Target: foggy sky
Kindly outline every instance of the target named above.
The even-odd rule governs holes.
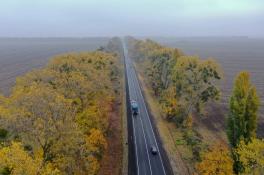
[[[264,37],[264,0],[0,0],[0,36],[5,37],[75,37],[129,35],[140,36],[239,36]]]

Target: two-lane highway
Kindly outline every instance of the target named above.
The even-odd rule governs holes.
[[[167,174],[165,169],[164,162],[162,159],[161,152],[160,153],[161,148],[157,142],[157,139],[152,126],[147,108],[141,90],[139,83],[132,61],[128,56],[128,52],[125,41],[123,41],[124,54],[125,60],[125,66],[127,78],[127,82],[129,95],[130,99],[128,100],[133,100],[137,101],[139,108],[139,115],[135,116],[131,115],[127,117],[132,117],[132,123],[133,135],[133,139],[135,158],[137,170],[135,171],[139,175],[163,175]],[[158,150],[158,154],[153,155],[150,150],[151,146],[155,146]]]

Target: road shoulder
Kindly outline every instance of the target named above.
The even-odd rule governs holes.
[[[152,120],[152,123],[154,123],[156,132],[162,143],[161,143],[164,151],[171,166],[173,173],[173,174],[178,175],[178,174],[183,175],[189,175],[188,169],[182,158],[182,157],[175,144],[175,139],[170,128],[170,123],[165,121],[162,117],[161,113],[161,109],[157,106],[159,106],[158,102],[152,95],[148,88],[145,80],[142,71],[139,71],[140,69],[138,65],[134,64],[140,84],[143,95],[147,104],[147,106],[151,115],[150,119]]]

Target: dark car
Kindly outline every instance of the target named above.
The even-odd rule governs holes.
[[[151,148],[150,149],[152,154],[155,155],[159,152],[158,151],[156,147],[157,146],[151,146]]]

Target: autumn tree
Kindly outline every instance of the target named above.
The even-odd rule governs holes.
[[[151,87],[154,92],[155,95],[159,97],[161,96],[163,90],[167,89],[169,85],[171,79],[170,78],[172,68],[175,63],[177,59],[182,53],[180,50],[167,47],[161,45],[151,40],[147,39],[144,41],[137,40],[130,38],[128,40],[129,46],[129,54],[131,54],[131,57],[135,59],[137,61],[141,63],[146,63],[146,73],[148,77]]]
[[[32,157],[29,153],[25,151],[21,143],[17,142],[12,142],[10,146],[4,147],[0,149],[0,174],[4,174],[19,175],[23,174],[32,175],[38,175],[36,174],[45,175],[60,175],[61,173],[58,169],[54,167],[51,163],[47,164],[42,164],[42,152],[39,152]]]
[[[216,61],[212,59],[202,60],[198,57],[190,56],[185,56],[179,49],[175,49],[163,46],[153,41],[148,39],[144,41],[137,40],[130,37],[131,38],[127,38],[129,45],[129,52],[134,60],[145,67],[148,82],[154,93],[158,98],[168,119],[174,119],[180,123],[186,120],[191,121],[186,123],[192,123],[192,113],[195,112],[202,113],[204,105],[211,100],[218,100],[220,95],[220,90],[218,86],[222,77],[222,70]]]
[[[196,169],[197,167],[197,172],[202,175],[232,175],[233,173],[233,161],[231,157],[231,153],[226,145],[222,143],[217,143],[219,144],[214,145],[211,149],[202,156],[202,160],[201,162],[197,164]]]
[[[154,52],[149,55],[149,59],[151,63],[151,64],[147,70],[149,70],[147,72],[151,86],[156,96],[161,96],[162,91],[163,91],[168,88],[169,84],[171,81],[171,70],[177,59],[178,54],[177,50],[174,50],[170,48],[163,48],[158,50],[152,51]]]
[[[113,109],[113,102],[115,101],[120,89],[120,76],[118,55],[111,53],[111,48],[108,53],[99,51],[86,53],[78,53],[60,55],[53,58],[46,67],[41,69],[32,71],[17,79],[17,81],[10,96],[6,97],[0,96],[0,138],[1,146],[4,150],[9,149],[13,149],[12,144],[12,140],[19,140],[21,143],[19,147],[28,160],[35,162],[36,154],[44,172],[40,175],[53,174],[52,170],[57,169],[63,174],[97,174],[100,167],[100,162],[107,147],[106,138],[109,122],[108,118],[110,113]],[[2,168],[9,172],[11,165],[5,164]],[[25,172],[31,171],[26,165]],[[12,163],[18,164],[20,160]],[[12,161],[11,158],[4,160]],[[115,46],[115,43],[110,44]]]
[[[86,145],[89,151],[90,150],[92,153],[92,155],[97,157],[100,158],[102,157],[103,153],[106,149],[107,147],[107,143],[105,138],[102,132],[98,129],[91,129],[90,132],[89,136],[86,139]]]
[[[240,142],[236,149],[235,148],[235,153],[239,155],[239,159],[243,166],[244,170],[243,174],[248,174],[261,175],[264,171],[264,141],[259,139],[253,138],[247,145],[244,140],[240,141]]]
[[[121,56],[120,54],[123,54],[123,50],[122,43],[120,39],[121,38],[115,37],[113,37],[107,44],[105,47],[101,47],[99,50],[111,53],[115,53],[120,55]]]
[[[232,95],[229,102],[229,111],[227,123],[227,134],[230,144],[235,150],[242,139],[247,145],[256,135],[257,117],[257,113],[259,106],[259,98],[257,94],[256,89],[250,82],[250,76],[248,72],[240,72],[237,76],[235,80]],[[244,168],[242,163],[240,160],[240,156],[237,152],[233,151],[234,167],[234,171],[237,173],[243,172]]]
[[[177,99],[176,93],[176,89],[172,86],[171,86],[163,92],[162,97],[161,103],[162,105],[162,109],[165,115],[166,119],[176,121],[176,124],[182,124],[184,119],[183,115],[185,111],[184,112],[184,108],[182,108],[183,104],[179,99]],[[185,117],[186,120],[189,117]],[[191,117],[188,119],[192,120]],[[190,124],[191,126],[191,123]]]
[[[42,157],[44,166],[50,162],[60,162],[67,157],[74,160],[76,153],[82,142],[82,135],[76,123],[74,123],[75,110],[72,106],[72,100],[66,99],[54,90],[45,86],[35,85],[31,85],[27,90],[23,89],[23,90],[14,92],[11,97],[11,105],[10,109],[12,112],[9,118],[12,119],[8,127],[20,136],[25,144],[29,145],[33,148],[32,151],[34,152],[40,149],[43,152]],[[70,172],[75,170],[69,169],[69,167],[74,167],[74,161],[71,160],[72,164],[57,165],[62,170]]]
[[[76,121],[84,133],[89,133],[91,129],[98,129],[103,132],[105,133],[107,131],[108,127],[108,121],[109,117],[108,115],[111,110],[112,98],[106,95],[103,97],[98,95],[96,99],[90,100],[89,106],[85,108],[82,112],[78,113],[76,117]]]
[[[85,109],[90,102],[95,97],[99,94],[104,94],[108,96],[113,96],[115,91],[118,87],[120,74],[119,69],[117,66],[117,58],[111,54],[107,54],[103,52],[93,52],[91,53],[72,54],[62,55],[58,56],[51,60],[47,67],[43,69],[34,71],[31,72],[22,77],[18,78],[16,85],[14,89],[22,89],[34,83],[43,85],[48,86],[55,89],[67,98],[74,100],[75,105],[77,105],[79,111]]]
[[[250,76],[248,72],[240,72],[237,76],[235,80],[232,95],[230,98],[229,104],[228,125],[227,133],[229,141],[232,147],[236,147],[239,142],[243,139],[247,144],[253,138],[254,138],[256,134],[257,120],[257,113],[259,106],[259,98],[257,94],[256,89],[250,81]]]
[[[205,103],[211,100],[219,100],[220,90],[218,86],[219,81],[222,77],[222,72],[217,62],[212,59],[202,60],[197,57],[183,56],[178,58],[177,62],[173,69],[172,76],[172,85],[176,90],[175,94],[177,99],[181,101],[184,112],[182,113],[183,117],[187,117],[195,111],[199,113],[201,112]]]
[[[179,103],[175,97],[176,97],[176,93],[175,89],[170,87],[171,88],[169,88],[164,92],[163,97],[165,99],[162,104],[162,108],[164,112],[166,115],[167,119],[172,119],[177,115],[180,113],[179,110]]]

